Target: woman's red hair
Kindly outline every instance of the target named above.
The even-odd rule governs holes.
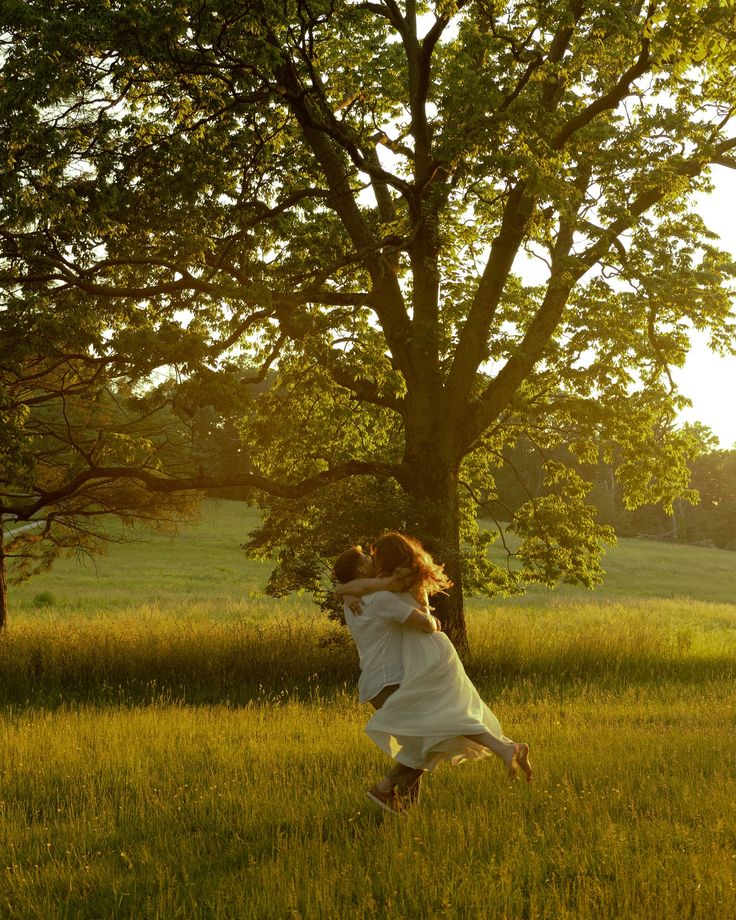
[[[439,593],[453,585],[444,572],[444,567],[434,562],[431,556],[417,539],[395,531],[391,531],[381,536],[374,544],[372,552],[378,575],[387,575],[406,569],[406,589],[417,587],[425,588],[429,594]]]

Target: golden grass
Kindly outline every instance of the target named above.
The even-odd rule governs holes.
[[[556,598],[538,590],[527,600],[469,601],[470,673],[509,735],[530,742],[537,779],[530,787],[509,784],[494,761],[441,768],[428,779],[420,806],[402,821],[375,810],[363,794],[388,764],[362,731],[369,713],[356,703],[356,654],[346,633],[320,616],[305,597],[278,601],[256,595],[270,566],[245,561],[238,547],[256,521],[255,513],[230,502],[212,502],[201,524],[177,539],[113,547],[96,572],[67,561],[12,592],[10,628],[0,639],[0,919],[5,920],[123,920],[293,920],[484,918],[542,920],[673,920],[736,916],[736,606],[732,601],[736,554],[626,540],[607,556],[608,582],[593,594],[566,588]]]
[[[253,700],[340,692],[357,680],[357,656],[347,632],[305,605],[299,614],[272,613],[269,601],[232,601],[224,617],[222,605],[194,604],[185,611],[148,605],[94,617],[50,612],[43,616],[20,616],[0,639],[0,699],[7,703],[55,705],[71,701],[140,703],[163,700],[193,703],[243,703]],[[497,606],[470,612],[471,657],[467,668],[476,681],[493,693],[509,684],[529,686],[531,698],[545,686],[563,688],[593,681],[598,687],[620,688],[635,682],[680,681],[693,683],[736,676],[736,607],[682,599],[521,608]]]
[[[732,769],[734,716],[730,686],[713,683],[704,695],[684,695],[679,687],[597,695],[591,687],[580,699],[560,701],[549,696],[523,706],[510,691],[493,704],[509,733],[532,741],[537,779],[531,787],[508,784],[499,765],[491,762],[441,768],[429,779],[419,808],[401,821],[373,810],[362,794],[386,764],[362,733],[363,716],[350,697],[309,703],[253,704],[245,707],[160,705],[7,712],[2,721],[0,911],[4,917],[190,917],[247,918],[440,917],[445,916],[606,918],[732,916],[736,907],[734,885],[736,780]]]
[[[736,916],[736,716],[734,706],[736,611],[731,605],[641,601],[540,610],[497,606],[472,614],[473,657],[468,668],[510,736],[530,742],[537,778],[531,787],[509,784],[494,761],[441,768],[428,780],[420,806],[404,820],[382,815],[363,796],[387,764],[362,731],[368,713],[355,702],[355,654],[339,628],[305,612],[298,618],[268,618],[245,605],[214,621],[206,604],[177,617],[152,606],[118,611],[113,618],[49,613],[44,619],[20,618],[0,642],[0,879],[0,916],[7,918],[230,918],[264,920],[361,917],[414,918],[468,917],[590,920]]]

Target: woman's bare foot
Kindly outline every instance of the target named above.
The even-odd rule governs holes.
[[[527,783],[532,782],[533,777],[533,773],[529,757],[529,746],[525,743],[513,743],[513,753],[509,761],[507,761],[507,767],[510,778],[515,781],[520,769],[524,773]]]

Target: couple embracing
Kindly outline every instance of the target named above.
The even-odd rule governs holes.
[[[387,774],[367,792],[368,798],[388,812],[400,813],[418,801],[422,775],[447,759],[453,764],[494,754],[501,758],[511,779],[523,772],[528,783],[532,778],[528,744],[513,741],[503,735],[499,721],[483,701],[467,676],[455,649],[429,606],[429,596],[452,586],[442,570],[417,540],[397,532],[389,532],[378,539],[369,555],[359,546],[351,547],[337,559],[332,570],[338,583],[334,591],[344,602],[345,620],[359,652],[361,674],[358,685],[360,702],[369,702],[376,711],[365,727],[370,738],[396,762]]]

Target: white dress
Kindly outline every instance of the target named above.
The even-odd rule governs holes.
[[[499,721],[480,697],[475,687],[468,677],[453,645],[444,633],[426,633],[408,626],[401,626],[400,631],[403,674],[399,687],[367,723],[366,732],[377,745],[398,762],[413,768],[431,770],[444,759],[456,764],[468,759],[477,759],[492,754],[489,749],[463,736],[487,732],[502,741],[510,741],[503,735]]]

